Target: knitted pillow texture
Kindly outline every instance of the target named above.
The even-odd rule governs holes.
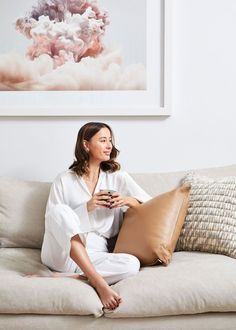
[[[189,172],[182,182],[191,186],[189,201],[189,205],[185,221],[176,247],[176,251],[198,251],[221,254],[236,258],[236,177],[227,177],[218,179],[214,179],[198,175],[193,172]]]

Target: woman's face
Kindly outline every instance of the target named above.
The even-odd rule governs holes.
[[[107,161],[110,159],[110,155],[112,148],[112,140],[110,130],[107,128],[102,128],[89,140],[91,141],[84,141],[85,143],[85,147],[88,151],[90,160],[98,162]]]

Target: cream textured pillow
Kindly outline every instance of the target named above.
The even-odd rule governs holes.
[[[184,183],[192,185],[191,186],[188,211],[176,248],[177,251],[185,250],[188,251],[199,251],[213,253],[223,254],[231,257],[236,258],[236,177],[227,177],[219,179],[213,179],[203,176],[196,175],[195,173],[191,172],[184,178]]]

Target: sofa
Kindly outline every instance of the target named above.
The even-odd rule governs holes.
[[[72,330],[81,329],[125,330],[176,329],[187,330],[236,329],[236,260],[226,255],[194,251],[175,251],[168,266],[157,265],[141,268],[139,273],[112,285],[113,289],[122,296],[123,302],[118,308],[112,311],[104,309],[95,290],[87,281],[70,278],[50,278],[51,271],[41,263],[40,252],[44,230],[44,213],[51,183],[45,182],[25,181],[10,177],[1,176],[0,181],[0,330],[11,330],[16,329],[31,330],[68,329]],[[180,185],[181,181],[189,171],[163,173],[131,174],[135,181],[153,197],[171,190]],[[193,170],[197,173],[214,178],[236,176],[236,165],[222,167]],[[43,277],[28,277],[24,275],[38,273]]]

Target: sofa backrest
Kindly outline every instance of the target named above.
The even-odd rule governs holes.
[[[41,248],[43,239],[44,229],[44,217],[47,200],[49,194],[51,183],[41,182],[25,181],[7,177],[0,177],[0,247],[14,247],[37,248]],[[152,196],[155,196],[173,189],[179,185],[184,177],[189,171],[181,171],[183,172],[157,173],[131,174],[137,183]],[[236,165],[222,167],[196,170],[194,172],[212,177],[236,176]]]
[[[25,181],[7,177],[0,177],[0,247],[16,247],[37,248],[41,248],[44,231],[44,217],[47,200],[51,184],[50,183]]]
[[[221,177],[232,176],[236,176],[236,164],[227,166],[201,169],[191,169],[186,171],[182,171],[165,173],[159,173],[131,174],[135,181],[146,191],[153,197],[173,189],[180,185],[182,180],[190,171],[194,171],[196,173],[214,178]]]

